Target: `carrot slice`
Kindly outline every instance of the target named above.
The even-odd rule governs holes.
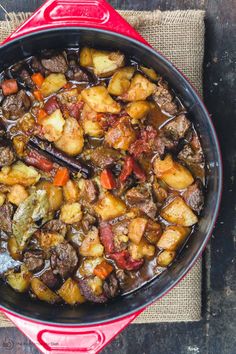
[[[54,178],[53,184],[56,186],[64,186],[66,184],[69,179],[69,170],[65,167],[60,167],[57,171],[57,172]]]
[[[32,80],[37,86],[39,88],[41,87],[44,81],[44,79],[43,75],[39,72],[37,73],[35,73],[31,76]]]
[[[36,100],[40,101],[44,100],[43,99],[42,93],[38,90],[35,90],[34,89],[33,94],[36,99]]]
[[[18,85],[16,80],[14,79],[11,79],[3,81],[1,85],[4,96],[5,96],[17,93],[18,91]]]
[[[101,174],[100,177],[101,184],[103,188],[110,190],[111,189],[116,188],[116,181],[112,173],[109,169],[104,169]]]
[[[94,272],[93,270],[94,275],[98,276],[100,279],[105,280],[113,270],[113,268],[108,262],[104,261],[103,261],[95,267]]]
[[[42,124],[43,120],[49,115],[47,113],[44,109],[40,108],[39,109],[37,115],[37,122],[38,124]]]

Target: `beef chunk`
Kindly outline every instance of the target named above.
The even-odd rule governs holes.
[[[45,75],[45,70],[40,61],[35,57],[33,57],[30,63],[31,67],[34,70],[32,71],[39,72],[44,75]]]
[[[185,164],[190,166],[193,164],[199,164],[203,163],[204,160],[202,151],[200,150],[194,150],[191,146],[190,144],[186,144],[183,148],[179,153],[178,155],[178,159],[179,159],[185,163]]]
[[[182,114],[173,119],[169,122],[162,128],[166,136],[169,137],[174,140],[178,140],[185,137],[191,126],[191,122],[186,118],[185,114]]]
[[[13,149],[11,147],[4,144],[3,146],[0,146],[0,167],[6,166],[10,166],[15,160],[15,157]],[[2,145],[1,143],[0,141],[0,145]]]
[[[152,149],[158,153],[161,157],[165,155],[166,150],[171,150],[175,149],[178,143],[178,142],[171,139],[166,136],[165,136],[163,132],[160,132],[160,133],[156,138],[153,143]]]
[[[91,227],[92,226],[96,223],[96,217],[95,217],[88,212],[83,216],[83,218],[81,222],[84,233],[87,234]]]
[[[81,194],[80,194],[83,199],[89,203],[91,203],[95,202],[98,196],[98,191],[97,187],[93,181],[89,180],[84,180],[83,187],[81,190]]]
[[[88,74],[82,70],[82,69],[77,66],[77,67],[70,68],[66,73],[66,75],[67,79],[72,80],[74,80],[80,82],[88,82],[89,80]]]
[[[109,277],[106,280],[103,285],[104,292],[107,297],[108,298],[112,298],[118,295],[119,291],[119,285],[118,280],[115,274],[111,273]]]
[[[63,236],[65,236],[67,232],[67,227],[65,223],[60,220],[56,219],[55,219],[46,223],[43,227],[43,231],[47,231],[53,233],[58,233],[62,235]]]
[[[167,84],[163,81],[160,81],[157,86],[157,90],[152,96],[154,100],[161,109],[171,115],[175,115],[177,113],[178,109],[178,108],[176,104],[173,100],[173,96],[170,91]]]
[[[103,169],[104,168],[112,164],[117,161],[118,161],[121,156],[121,154],[117,151],[111,148],[105,147],[99,147],[95,149],[94,149],[92,153],[91,154],[91,160],[93,163],[95,165]]]
[[[41,61],[43,67],[51,72],[58,73],[66,73],[67,69],[68,71],[68,66],[66,61],[63,55],[59,54],[60,55],[56,55],[49,58],[43,58]]]
[[[14,120],[21,117],[26,111],[30,108],[31,102],[29,98],[24,90],[20,90],[17,94],[7,96],[4,100],[2,106],[3,112],[6,117],[6,118]]]
[[[12,224],[13,210],[13,206],[9,203],[4,203],[0,208],[0,230],[5,232],[9,234],[12,232]]]
[[[126,199],[130,206],[132,207],[136,207],[138,208],[151,218],[155,218],[157,208],[155,204],[152,199],[152,197],[148,190],[145,187],[141,186],[136,186],[138,187],[134,187],[127,192],[126,195]]]
[[[87,300],[91,302],[98,303],[105,303],[108,299],[105,294],[96,295],[93,291],[89,284],[88,279],[79,279],[79,286],[82,293]]]
[[[192,209],[198,213],[200,212],[203,206],[204,202],[203,188],[202,184],[200,180],[197,180],[195,183],[188,187],[186,191],[184,192],[183,196],[186,202],[190,207]]]
[[[78,262],[78,257],[76,252],[74,248],[68,243],[61,243],[54,248],[52,252],[51,259],[51,265],[54,274],[59,274],[64,278],[69,277],[74,270]]]
[[[41,270],[44,266],[44,263],[43,252],[39,250],[35,250],[33,251],[26,251],[24,254],[23,261],[30,272],[37,272]]]
[[[42,282],[46,285],[51,289],[53,289],[57,287],[58,286],[60,282],[58,278],[58,276],[53,273],[52,269],[48,269],[42,274],[40,278]]]
[[[34,86],[34,84],[31,78],[31,76],[29,72],[25,69],[22,69],[19,74],[20,79],[23,81],[28,88],[32,89]]]

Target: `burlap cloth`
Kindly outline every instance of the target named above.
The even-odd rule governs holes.
[[[121,15],[125,17],[131,25],[137,29],[143,36],[155,49],[159,50],[175,64],[178,68],[182,70],[198,90],[201,92],[202,86],[202,66],[204,51],[204,11],[197,11],[193,10],[183,11],[171,11],[161,12],[158,10],[152,12],[126,11],[120,11]],[[202,263],[200,259],[193,268],[183,280],[170,293],[147,309],[136,319],[134,323],[197,321],[201,319],[201,305]],[[0,21],[0,42],[6,37],[22,22],[26,19],[29,14],[17,13],[19,14],[10,14],[6,17],[6,21]],[[0,314],[0,327],[7,327],[13,324]]]

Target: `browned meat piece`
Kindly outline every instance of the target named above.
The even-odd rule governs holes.
[[[19,74],[20,79],[24,82],[27,87],[31,89],[34,87],[34,84],[31,78],[31,76],[29,72],[25,69],[22,69]]]
[[[157,86],[157,90],[152,96],[154,100],[161,109],[162,110],[170,114],[170,115],[174,115],[177,113],[178,109],[178,108],[175,102],[173,102],[173,96],[170,91],[166,82],[160,81]]]
[[[53,289],[57,287],[60,282],[57,275],[55,275],[51,269],[48,269],[42,274],[40,278],[42,282],[46,285],[51,289]]]
[[[201,150],[194,150],[191,146],[190,144],[186,144],[183,148],[179,153],[178,155],[178,159],[182,161],[187,165],[198,164],[200,164],[204,162],[203,154]]]
[[[0,208],[0,230],[5,232],[9,234],[12,232],[12,222],[13,210],[13,206],[9,203],[4,203]]]
[[[60,244],[59,244],[53,249],[51,257],[51,265],[54,274],[59,274],[64,278],[65,278],[71,275],[75,269],[77,265],[78,261],[78,257],[76,252],[74,248],[68,243],[62,243]]]
[[[103,169],[104,168],[112,164],[117,161],[118,161],[121,156],[121,154],[117,151],[111,148],[101,146],[93,150],[93,151],[91,154],[91,160],[93,164]]]
[[[45,74],[45,70],[40,61],[35,57],[33,57],[30,63],[31,67],[35,72],[39,72],[44,75]]]
[[[134,187],[127,192],[126,195],[126,199],[128,203],[131,207],[136,207],[138,208],[151,218],[155,218],[156,212],[157,212],[157,208],[155,204],[152,199],[152,197],[148,190],[145,187],[141,186],[136,186],[138,187]]]
[[[0,167],[6,166],[10,166],[15,160],[15,157],[13,149],[11,147],[4,144],[3,145],[3,146],[0,146]],[[1,142],[0,141],[0,145],[2,145]]]
[[[43,231],[46,231],[54,233],[55,232],[61,234],[63,236],[65,236],[67,232],[67,227],[65,223],[60,220],[56,219],[55,219],[46,223],[43,227]]]
[[[169,137],[174,140],[178,140],[185,137],[191,126],[191,122],[186,118],[185,114],[182,114],[173,119],[169,122],[162,128],[166,136]]]
[[[52,56],[51,58],[43,58],[41,61],[43,67],[51,72],[58,73],[64,73],[67,71],[68,67],[67,63],[64,57],[64,56],[59,54],[59,55]]]
[[[118,252],[127,249],[128,245],[128,238],[127,236],[127,241],[125,237],[128,235],[128,226],[130,221],[129,219],[125,219],[125,220],[120,221],[112,225],[112,231],[114,236],[114,240],[115,252]]]
[[[202,184],[200,180],[197,180],[195,183],[188,187],[186,191],[184,192],[183,196],[186,202],[190,207],[192,209],[198,213],[200,212],[204,204],[204,199],[203,188]]]
[[[23,261],[30,272],[38,272],[43,269],[44,265],[44,259],[43,252],[39,250],[35,250],[33,251],[26,251],[24,254]]]
[[[98,303],[104,303],[109,299],[104,295],[106,294],[97,295],[93,292],[92,288],[89,286],[88,279],[79,279],[79,286],[82,293],[87,300],[91,302]]]
[[[166,150],[172,150],[176,147],[178,142],[171,139],[170,139],[163,134],[163,132],[159,132],[161,133],[155,138],[154,142],[152,147],[153,151],[159,152],[158,153],[161,157],[165,154]]]
[[[98,196],[98,189],[96,185],[93,181],[89,180],[84,180],[83,187],[81,190],[81,195],[80,193],[81,198],[82,198],[89,203],[91,203],[95,202]]]
[[[152,221],[153,220],[148,220],[147,226],[146,227],[144,236],[150,243],[155,244],[156,244],[160,237],[162,233],[162,229],[161,225],[156,222]]]
[[[30,107],[31,106],[31,102],[29,98],[24,90],[20,90],[17,94],[7,96],[4,100],[2,104],[2,107],[4,115],[9,119],[16,120],[16,119],[21,117]]]
[[[96,223],[96,217],[95,217],[89,213],[86,213],[83,217],[82,221],[81,222],[84,233],[87,234],[91,227],[92,226]]]
[[[108,298],[112,298],[118,295],[120,288],[119,290],[119,285],[118,280],[115,274],[113,273],[111,273],[109,277],[106,280],[103,285],[104,292],[107,297]]]
[[[76,67],[70,68],[66,73],[66,75],[67,79],[72,80],[74,80],[80,82],[88,82],[89,80],[89,78],[86,72],[85,72],[80,68],[78,66]]]

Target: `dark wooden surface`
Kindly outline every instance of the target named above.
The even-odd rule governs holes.
[[[236,230],[235,204],[236,188],[235,178],[236,172],[236,120],[235,113],[236,109],[235,94],[235,72],[236,51],[235,40],[236,8],[234,0],[114,0],[109,2],[115,7],[125,9],[149,10],[158,9],[164,10],[187,9],[206,9],[206,35],[204,73],[204,94],[206,106],[211,114],[217,131],[222,149],[224,168],[224,190],[221,209],[210,245],[205,252],[206,265],[204,270],[203,285],[203,319],[197,323],[181,323],[138,325],[131,325],[126,329],[104,350],[102,354],[132,354],[236,354],[236,301],[235,252]],[[34,354],[38,353],[34,346],[16,329],[0,329],[0,354]],[[41,4],[42,0],[0,0],[0,4],[4,6],[8,11],[32,11]],[[3,348],[7,343],[11,344],[13,340],[13,347]],[[4,13],[0,8],[0,18],[4,17]]]

